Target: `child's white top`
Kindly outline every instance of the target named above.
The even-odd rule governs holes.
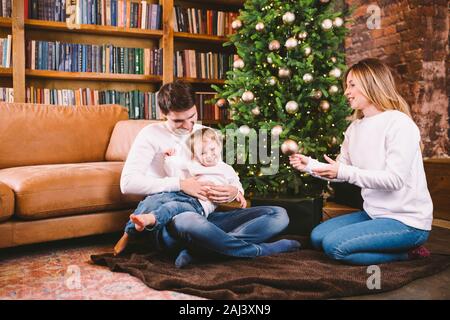
[[[364,200],[364,210],[373,218],[390,218],[400,221],[409,226],[424,230],[431,230],[433,215],[433,206],[427,184],[420,145],[420,132],[415,123],[405,114],[399,111],[390,110],[354,121],[346,131],[340,154],[337,160],[340,164],[336,181],[346,181],[362,188],[361,194]],[[304,171],[312,173],[312,169],[325,165],[311,158]]]
[[[167,156],[165,160],[164,168],[168,176],[172,176],[186,178],[198,176],[200,181],[208,181],[218,185],[233,185],[244,195],[244,191],[242,185],[236,172],[231,166],[220,160],[215,166],[208,167],[201,165],[198,161],[192,160],[187,161],[182,157],[175,155],[173,156]],[[204,210],[206,217],[217,208],[217,205],[210,201],[199,200]]]

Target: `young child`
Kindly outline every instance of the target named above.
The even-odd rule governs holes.
[[[246,208],[246,201],[244,197],[244,192],[238,176],[232,167],[221,160],[222,144],[218,135],[213,129],[207,128],[203,128],[193,133],[188,141],[192,154],[192,161],[187,163],[183,162],[177,157],[174,149],[165,150],[165,158],[164,169],[169,177],[181,177],[185,178],[189,176],[198,177],[199,180],[207,181],[219,185],[229,184],[237,187],[238,193],[235,199],[240,203],[242,208]],[[136,231],[143,231],[144,228],[150,231],[160,229],[172,219],[177,214],[188,211],[192,211],[207,216],[217,208],[217,205],[212,202],[194,198],[182,192],[171,192],[169,193],[157,194],[151,197],[151,200],[158,204],[152,212],[139,214],[132,214],[129,219],[134,223]]]
[[[221,160],[222,144],[219,136],[213,129],[207,128],[202,128],[193,133],[188,140],[188,148],[190,148],[192,155],[192,161],[186,163],[181,161],[176,155],[175,150],[171,149],[165,151],[165,157],[164,166],[167,176],[172,177],[186,178],[193,176],[201,180],[220,185],[229,184],[235,186],[238,190],[235,200],[237,200],[242,208],[246,208],[246,201],[244,197],[244,191],[237,175],[233,168]],[[145,230],[151,232],[153,237],[157,237],[160,230],[176,215],[180,213],[189,211],[198,213],[206,217],[216,209],[217,205],[207,200],[201,200],[190,196],[181,191],[177,192],[164,192],[151,195],[141,202],[135,211],[130,217],[130,221],[126,225],[124,235],[115,248],[115,254],[120,253],[128,240],[128,236],[134,236]],[[147,210],[151,208],[151,212],[142,212],[143,207]]]

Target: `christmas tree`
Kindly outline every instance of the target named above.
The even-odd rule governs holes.
[[[334,157],[338,154],[351,111],[345,99],[341,82],[345,66],[343,43],[347,30],[344,24],[345,13],[334,10],[329,0],[247,0],[237,19],[233,21],[232,26],[236,31],[225,46],[234,45],[237,53],[232,70],[227,73],[227,78],[224,87],[212,86],[218,93],[214,102],[221,108],[229,108],[232,122],[221,129],[227,134],[227,144],[232,137],[229,132],[234,132],[235,137],[245,135],[249,142],[253,137],[268,143],[266,150],[269,160],[279,161],[279,166],[274,174],[264,169],[269,165],[267,159],[254,162],[256,156],[249,153],[250,148],[238,142],[236,155],[228,153],[226,161],[233,164],[247,192],[258,195],[271,194],[292,194],[304,196],[316,196],[321,194],[326,186],[326,182],[294,170],[289,164],[288,155],[297,151],[323,161],[324,154]],[[258,134],[264,131],[268,132],[267,140]]]

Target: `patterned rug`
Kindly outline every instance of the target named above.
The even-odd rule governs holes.
[[[0,250],[0,299],[4,300],[19,299],[34,299],[38,300],[45,299],[53,300],[57,299],[80,300],[121,299],[127,300],[131,299],[168,300],[202,299],[184,294],[168,291],[159,291],[151,289],[136,278],[124,273],[113,273],[103,267],[94,265],[90,259],[90,255],[102,252],[110,252],[116,237],[108,236],[97,238],[86,238],[78,240],[64,241],[55,243]]]

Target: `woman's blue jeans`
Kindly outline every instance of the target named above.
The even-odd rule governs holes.
[[[357,265],[370,265],[390,262],[408,260],[408,250],[424,244],[429,237],[429,231],[421,230],[408,226],[401,222],[393,219],[384,218],[378,219],[373,219],[364,211],[357,212],[337,217],[326,221],[316,227],[311,234],[311,241],[313,246],[317,249],[323,249],[327,256],[333,259],[347,263]]]

